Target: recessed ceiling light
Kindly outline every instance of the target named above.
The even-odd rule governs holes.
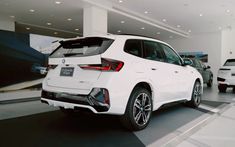
[[[223,27],[218,27],[219,30],[223,29],[221,28]]]
[[[121,21],[122,24],[126,22],[125,21]]]
[[[178,25],[177,24],[177,28],[180,28],[182,26]]]
[[[55,1],[55,4],[61,4],[63,2],[57,1]]]
[[[163,23],[164,22],[168,21],[166,19],[162,19]]]
[[[119,0],[119,3],[122,3],[123,1],[124,0]]]
[[[230,10],[228,9],[225,11],[228,13],[230,13]]]
[[[76,27],[75,31],[79,31],[78,27],[77,29]]]
[[[198,15],[201,17],[204,15],[201,13]]]
[[[122,31],[120,30],[116,31],[119,33]]]
[[[193,31],[189,30],[187,31],[190,33]]]
[[[156,33],[159,35],[162,33],[158,32]]]
[[[12,15],[9,17],[14,18],[16,17]]]
[[[54,32],[55,35],[59,34],[57,33],[59,32]]]
[[[52,23],[48,22],[47,25],[52,25]]]
[[[144,30],[146,28],[142,27],[141,29]]]
[[[72,21],[72,19],[70,18],[66,19],[69,21]]]
[[[169,38],[173,38],[173,36],[169,36]]]
[[[33,9],[28,10],[33,13],[34,12],[36,11]]]
[[[30,30],[30,27],[26,27],[26,30]]]
[[[147,14],[150,12],[146,11],[143,13]]]

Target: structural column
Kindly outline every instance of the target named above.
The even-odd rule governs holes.
[[[11,31],[15,32],[15,24],[14,20],[10,19],[12,18],[7,18],[3,16],[0,16],[0,30],[4,30]]]
[[[108,21],[107,14],[107,10],[94,6],[87,6],[89,7],[85,7],[83,11],[83,36],[98,35],[106,35],[107,33],[107,25]]]

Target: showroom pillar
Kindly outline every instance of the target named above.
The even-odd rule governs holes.
[[[107,25],[108,21],[107,14],[107,10],[94,6],[88,6],[90,7],[85,7],[83,11],[83,36],[96,35],[103,35],[107,34]]]
[[[15,31],[15,21],[13,19],[4,17],[2,16],[0,16],[0,30],[14,31],[13,32]]]

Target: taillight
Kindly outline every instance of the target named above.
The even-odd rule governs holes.
[[[123,62],[115,60],[110,59],[106,59],[102,58],[101,60],[101,64],[97,65],[78,65],[83,69],[95,70],[106,71],[116,71],[116,72],[120,71],[124,64]]]
[[[47,67],[47,71],[49,71],[50,69],[54,69],[58,66],[56,65],[48,65]]]
[[[225,80],[225,79],[218,77],[217,76],[217,81],[219,81],[224,82]]]

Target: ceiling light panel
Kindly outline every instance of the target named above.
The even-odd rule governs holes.
[[[55,4],[59,4],[58,5],[62,3],[63,2],[57,1],[55,1]]]
[[[36,11],[33,9],[28,10],[33,13],[34,12]]]

